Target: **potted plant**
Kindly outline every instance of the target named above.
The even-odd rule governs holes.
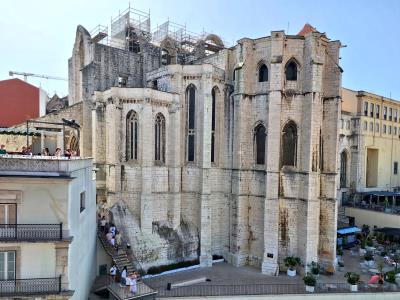
[[[285,266],[288,267],[287,271],[287,275],[292,277],[295,276],[296,276],[296,271],[295,267],[300,264],[300,258],[298,257],[289,256],[284,259]]]
[[[347,278],[347,281],[350,285],[350,291],[355,292],[359,291],[358,290],[358,284],[360,277],[360,275],[356,273],[352,272],[348,272],[345,274],[345,278]]]
[[[361,238],[360,243],[359,255],[362,256],[364,256],[366,253],[366,242],[365,238]]]
[[[366,247],[365,247],[367,251],[371,251],[374,250],[373,245],[373,241],[369,238],[367,238],[366,241]]]
[[[303,278],[303,279],[306,286],[306,291],[312,293],[314,292],[316,283],[316,277],[313,275],[309,273]]]
[[[338,261],[338,270],[341,272],[345,271],[344,270],[344,263],[342,261]]]
[[[367,266],[368,265],[370,267],[372,267],[374,265],[373,256],[372,252],[368,251],[364,256],[364,258]]]
[[[321,268],[319,264],[318,263],[313,261],[313,263],[312,261],[310,265],[309,263],[309,268],[311,272],[311,274],[317,278],[318,278]]]
[[[386,275],[386,280],[390,285],[390,289],[393,291],[397,290],[396,275],[396,274],[395,270],[391,270],[393,271],[389,271]]]

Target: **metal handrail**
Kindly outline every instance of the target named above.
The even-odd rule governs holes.
[[[9,296],[32,295],[57,294],[61,292],[61,276],[57,277],[51,278],[42,278],[22,279],[4,280],[0,280],[0,296]]]
[[[217,296],[251,295],[267,295],[290,294],[302,294],[306,293],[306,289],[305,284],[301,283],[287,284],[277,284],[273,283],[263,284],[210,284],[200,284],[175,288],[171,290],[163,288],[156,288],[151,286],[151,283],[146,282],[150,287],[157,291],[157,297],[194,297]],[[344,281],[339,283],[318,283],[315,287],[315,293],[350,293],[350,285]],[[391,292],[386,286],[371,286],[361,282],[358,286],[358,292]]]
[[[26,241],[33,240],[31,241],[48,240],[63,240],[62,223],[58,224],[0,224],[0,241],[21,240]]]

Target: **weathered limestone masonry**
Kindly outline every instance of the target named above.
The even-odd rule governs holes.
[[[220,255],[236,266],[251,264],[268,274],[277,274],[286,256],[300,256],[305,266],[312,261],[334,266],[336,249],[335,238],[337,208],[336,199],[338,128],[340,108],[341,69],[338,65],[340,42],[331,40],[307,25],[300,35],[289,36],[282,31],[273,31],[270,36],[256,39],[242,38],[234,47],[225,48],[217,36],[210,36],[199,42],[190,64],[182,62],[180,51],[171,40],[155,44],[139,40],[141,51],[122,50],[94,42],[86,30],[79,25],[72,57],[69,62],[70,86],[70,103],[82,102],[83,154],[94,157],[97,170],[97,195],[99,211],[111,211],[118,226],[129,240],[142,267],[198,258],[202,266],[212,266],[212,255]],[[219,46],[218,50],[211,54],[205,50]]]

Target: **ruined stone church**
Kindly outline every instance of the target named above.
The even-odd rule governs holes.
[[[81,154],[94,157],[97,180],[97,199],[99,210],[108,210],[130,244],[138,261],[143,268],[186,260],[199,259],[202,266],[212,266],[213,256],[221,256],[234,266],[253,265],[266,274],[276,275],[286,256],[299,256],[305,266],[313,260],[333,267],[336,255],[336,231],[337,205],[336,201],[338,129],[341,101],[341,69],[339,65],[340,42],[331,40],[307,24],[298,35],[288,35],[283,31],[272,31],[266,36],[254,39],[242,38],[234,45],[229,47],[215,34],[192,34],[183,26],[167,22],[151,32],[149,15],[130,9],[112,20],[111,29],[89,33],[83,26],[78,26],[72,56],[69,60],[69,108],[64,110],[74,111],[82,128],[80,140]]]

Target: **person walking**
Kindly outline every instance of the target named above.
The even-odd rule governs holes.
[[[105,233],[106,233],[105,229],[107,221],[106,222],[105,216],[102,216],[102,217],[100,221],[100,227],[102,232]]]
[[[134,295],[137,293],[137,277],[135,273],[133,273],[129,276],[130,282],[130,293]]]
[[[117,268],[115,264],[111,267],[109,272],[113,282],[115,282],[116,272],[117,274]]]
[[[120,281],[122,285],[126,285],[127,271],[127,266],[124,266],[122,271],[121,273],[121,277]]]

